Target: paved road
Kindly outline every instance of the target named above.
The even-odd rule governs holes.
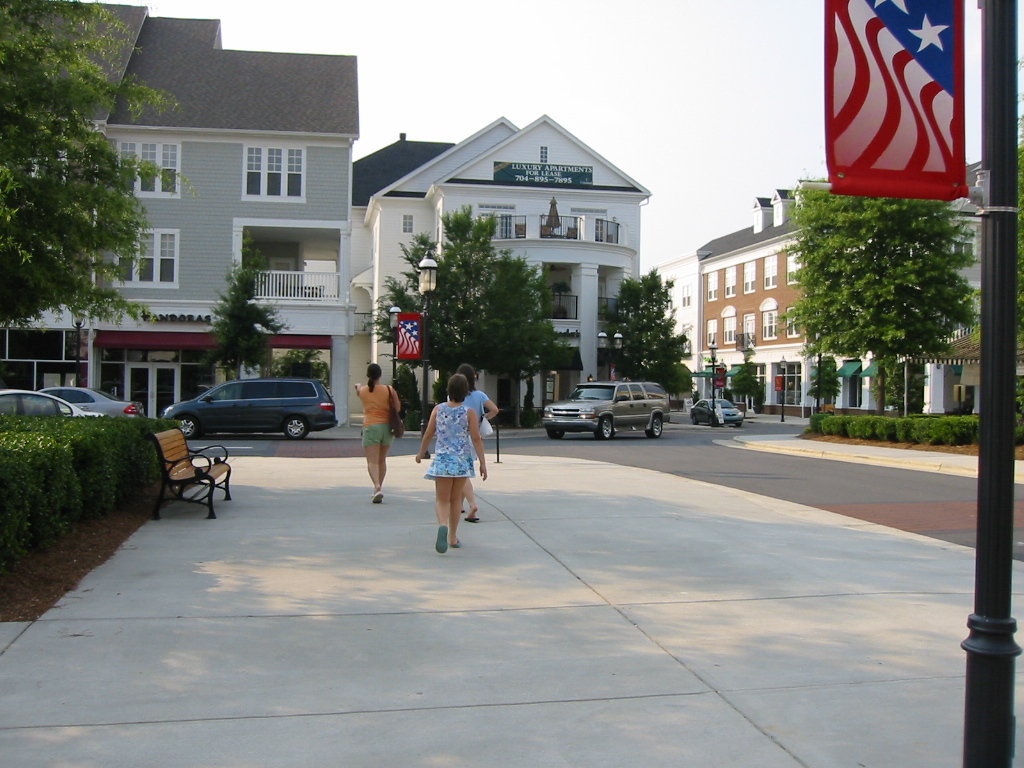
[[[798,434],[807,422],[748,421],[741,431],[680,424],[667,426],[662,439],[650,440],[641,432],[623,432],[610,441],[598,441],[587,435],[569,435],[558,441],[549,440],[542,431],[503,431],[499,442],[488,439],[488,453],[493,463],[496,449],[507,454],[548,455],[586,459],[644,468],[806,505],[972,547],[975,543],[977,482],[974,478],[743,450],[731,439],[740,434]],[[216,438],[203,442],[223,441],[234,455],[297,457],[351,457],[363,455],[357,429],[314,434],[304,441],[289,441],[275,435]],[[419,443],[415,432],[392,448],[395,461],[414,453]],[[1015,541],[1015,557],[1024,561],[1024,542]],[[1017,519],[1024,522],[1024,502],[1017,501]]]

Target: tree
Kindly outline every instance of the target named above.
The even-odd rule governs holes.
[[[617,303],[610,317],[606,331],[611,338],[616,332],[622,333],[623,339],[617,366],[623,376],[660,382],[670,392],[688,392],[691,384],[686,381],[687,372],[682,360],[686,354],[687,340],[685,335],[676,333],[671,300],[672,281],[663,282],[657,271],[653,270],[637,279],[627,278],[622,282]]]
[[[109,77],[127,32],[102,5],[61,0],[8,0],[0,5],[0,125],[4,126],[0,149],[0,295],[0,325],[25,325],[47,312],[66,309],[77,315],[103,319],[142,316],[146,308],[123,298],[112,285],[137,258],[141,235],[149,225],[132,189],[137,177],[156,170],[120,155],[96,127],[94,116],[109,113],[120,99],[136,110],[146,105],[163,108],[167,98],[130,80]]]
[[[808,396],[814,399],[817,404],[824,403],[830,400],[834,401],[841,391],[841,383],[835,358],[830,356],[821,358],[819,364],[814,367],[810,385],[808,389]]]
[[[227,375],[240,379],[244,368],[265,368],[269,351],[268,344],[271,337],[286,327],[279,321],[276,309],[271,306],[257,303],[255,299],[257,278],[265,265],[257,255],[251,255],[229,272],[227,292],[219,295],[220,300],[213,310],[212,331],[217,340],[217,346],[208,356],[208,360],[222,367]],[[251,247],[246,243],[245,251]]]
[[[424,299],[418,291],[418,265],[425,256],[436,258],[438,265],[437,288],[430,299],[428,318],[428,355],[432,369],[448,373],[464,362],[494,374],[510,376],[516,382],[548,366],[559,354],[562,348],[549,319],[551,302],[550,293],[540,271],[507,251],[496,252],[492,244],[495,222],[491,217],[474,218],[469,206],[442,216],[445,240],[440,248],[425,234],[416,235],[410,246],[401,246],[408,268],[399,278],[387,277],[385,294],[379,301],[375,324],[380,336],[391,335],[388,307],[395,305],[411,311],[423,311]]]
[[[287,377],[298,376],[317,379],[321,381],[326,385],[330,385],[330,368],[327,362],[322,359],[320,350],[312,349],[293,349],[273,360],[271,367],[271,375],[278,377]]]
[[[756,365],[752,362],[753,350],[747,349],[744,354],[744,362],[738,371],[732,376],[731,389],[734,396],[755,402],[759,394],[763,394],[764,384],[757,379]]]
[[[876,381],[878,412],[882,412],[886,398],[885,362],[942,353],[955,329],[974,322],[973,291],[960,271],[974,260],[968,250],[957,247],[967,233],[951,206],[940,201],[843,196],[805,190],[794,210],[794,221],[799,228],[793,250],[800,262],[799,277],[802,294],[785,318],[796,323],[812,341],[807,344],[808,353],[826,352],[846,357],[863,357],[869,353],[881,363]]]

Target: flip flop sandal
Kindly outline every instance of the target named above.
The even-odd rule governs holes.
[[[449,547],[447,539],[448,533],[448,527],[446,526],[442,525],[438,528],[435,548],[438,553],[445,553]]]

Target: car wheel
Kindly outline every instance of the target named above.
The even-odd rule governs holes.
[[[658,438],[662,435],[663,427],[662,417],[659,415],[653,415],[650,428],[645,430],[645,434],[650,438]]]
[[[691,414],[691,422],[694,426],[698,424],[698,420],[696,414]]]
[[[194,416],[189,415],[178,418],[179,425],[186,439],[199,438],[202,434],[201,422]]]
[[[308,423],[301,417],[297,416],[293,416],[286,419],[283,430],[286,438],[295,440],[305,438],[309,432]]]
[[[553,439],[560,439],[565,435],[564,431],[560,430],[554,430],[548,429],[547,434],[548,438]]]
[[[601,440],[607,440],[614,436],[614,428],[612,418],[606,415],[599,420],[597,429],[595,432],[595,438]]]

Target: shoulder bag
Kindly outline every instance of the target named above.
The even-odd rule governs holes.
[[[393,401],[390,393],[394,391],[393,388],[389,387],[389,418],[390,430],[394,437],[400,438],[404,435],[405,427],[404,422],[398,409],[394,407]]]

